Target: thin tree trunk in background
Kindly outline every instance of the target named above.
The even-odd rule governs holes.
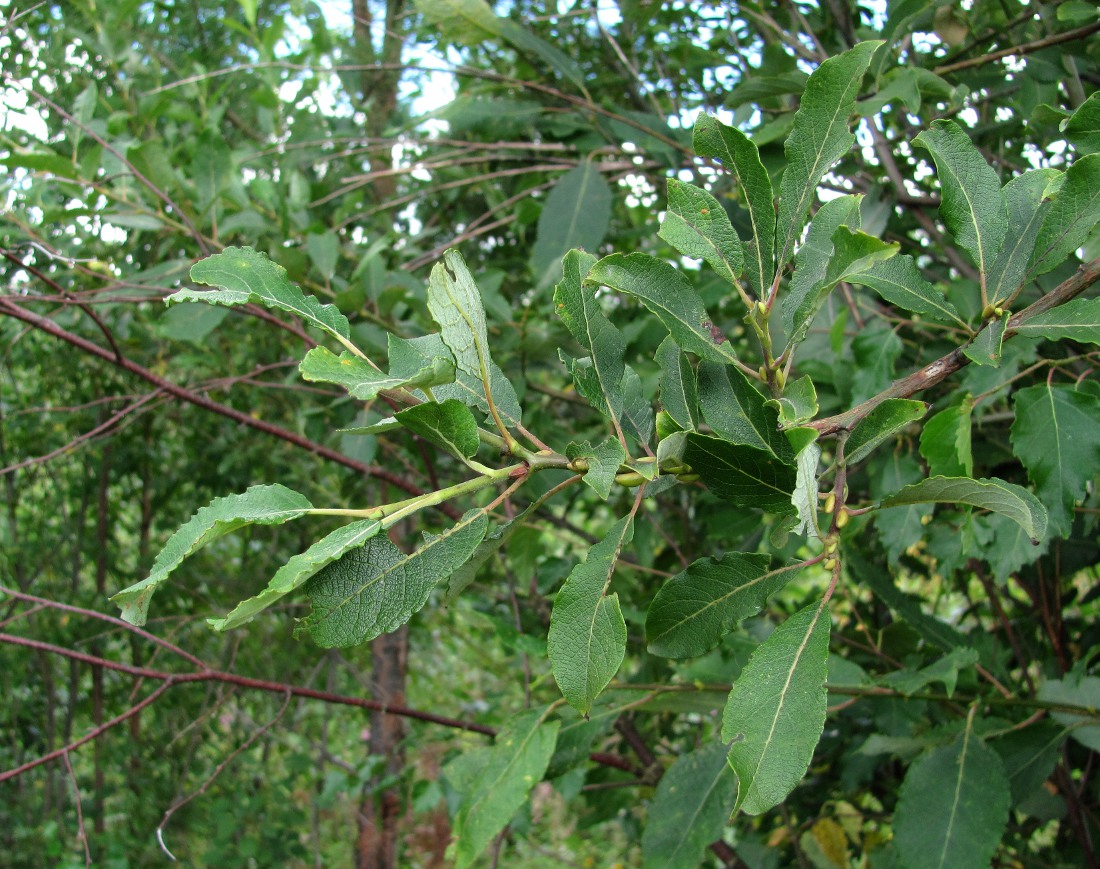
[[[360,805],[357,869],[394,869],[397,865],[397,825],[403,812],[399,788],[393,786],[376,792],[373,788],[378,779],[401,775],[406,758],[402,747],[405,732],[404,718],[375,711],[370,714],[370,754],[386,758],[385,763],[374,780],[368,783],[368,791]],[[374,700],[403,705],[406,701],[405,686],[407,669],[408,627],[403,625],[397,632],[382,635],[372,642]]]
[[[96,583],[97,601],[106,596],[106,582],[109,559],[108,551],[109,531],[109,490],[112,453],[111,443],[109,440],[104,447],[100,469],[96,534],[97,553],[96,564]],[[104,798],[105,788],[105,778],[103,764],[102,738],[94,741],[94,771],[93,820],[95,834],[102,836],[106,831]],[[104,691],[103,668],[97,665],[92,665],[93,722],[97,728],[104,722]],[[101,643],[97,640],[92,642],[92,654],[102,656]]]
[[[370,720],[370,753],[386,759],[382,769],[366,786],[366,792],[360,805],[356,857],[356,869],[398,869],[398,823],[403,811],[400,790],[396,787],[376,789],[381,779],[401,775],[405,760],[402,743],[405,733],[404,721],[400,717],[373,711]],[[372,140],[383,137],[395,113],[401,72],[396,66],[402,59],[405,27],[401,19],[405,0],[387,0],[383,20],[379,22],[367,0],[352,0],[356,59],[364,65],[379,63],[386,67],[378,70],[364,69],[360,75],[358,99],[366,117],[364,134]],[[404,626],[396,632],[378,637],[371,644],[373,674],[372,679],[374,699],[396,704],[405,704],[408,643],[408,628]],[[395,198],[396,176],[384,176],[375,180],[371,192],[375,201],[381,205]],[[386,155],[379,160],[392,169],[392,156]],[[377,219],[385,220],[389,212],[383,211]]]

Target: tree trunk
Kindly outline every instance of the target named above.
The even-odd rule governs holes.
[[[397,869],[397,824],[403,811],[398,788],[390,787],[380,791],[375,791],[376,779],[399,775],[403,769],[405,758],[402,744],[405,734],[404,718],[377,711],[370,713],[370,754],[387,758],[375,780],[369,782],[359,810],[359,832],[357,852],[357,869]],[[404,705],[408,644],[408,627],[404,626],[392,634],[383,634],[372,642],[373,672],[373,698],[388,703]]]

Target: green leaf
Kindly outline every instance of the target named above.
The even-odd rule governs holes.
[[[467,45],[476,46],[493,37],[500,37],[525,54],[537,58],[575,85],[580,91],[584,92],[584,78],[579,66],[568,56],[511,19],[497,16],[485,0],[416,0],[415,5],[427,21],[451,37]]]
[[[851,349],[855,364],[851,377],[851,390],[850,403],[854,405],[872,397],[890,385],[894,377],[895,365],[903,350],[903,344],[896,332],[881,318],[876,317],[865,324],[852,339]]]
[[[1038,691],[1038,698],[1043,701],[1085,707],[1094,711],[1100,709],[1100,677],[1070,674],[1060,679],[1050,679],[1043,682]],[[1094,718],[1065,712],[1053,712],[1052,716],[1057,722],[1070,730],[1070,736],[1086,747],[1095,751],[1100,751],[1100,725],[1096,724]]]
[[[592,286],[582,283],[596,261],[596,257],[574,249],[566,255],[564,263],[564,277],[555,287],[554,301],[557,312],[576,340],[591,353],[592,369],[603,400],[593,403],[617,422],[621,416],[623,405],[622,382],[625,371],[625,340],[620,332],[603,313]]]
[[[614,254],[599,261],[591,268],[585,283],[606,285],[612,289],[635,297],[659,318],[681,349],[715,361],[733,362],[737,355],[708,315],[701,300],[684,275],[670,265],[647,254],[635,253],[630,255]]]
[[[1037,315],[1013,329],[1016,334],[1034,337],[1040,337],[1056,341],[1069,339],[1083,343],[1100,344],[1100,298],[1086,299],[1077,298]]]
[[[489,412],[488,396],[508,426],[518,423],[519,405],[512,384],[492,361],[488,343],[485,314],[479,291],[462,257],[455,249],[444,252],[444,261],[433,266],[428,289],[428,307],[435,322],[440,326],[442,340],[454,355],[459,375],[454,387],[436,397],[457,398],[467,404],[473,403]],[[482,385],[479,391],[476,386],[477,381]]]
[[[903,670],[891,673],[881,680],[883,684],[893,688],[907,696],[911,695],[936,682],[942,683],[948,696],[952,696],[957,684],[959,671],[972,667],[979,662],[980,657],[978,651],[971,648],[963,647],[954,649],[932,664],[917,671]]]
[[[607,593],[622,547],[633,538],[633,520],[628,516],[619,520],[589,552],[586,561],[575,566],[555,598],[547,641],[547,650],[555,679],[565,699],[582,714],[587,714],[595,699],[615,675],[626,653],[626,630],[617,595]]]
[[[736,795],[736,778],[726,759],[726,747],[717,742],[709,742],[678,758],[665,772],[648,807],[648,820],[642,835],[643,869],[697,869],[709,844],[720,839],[734,806]]]
[[[1074,113],[1065,123],[1064,130],[1067,139],[1077,150],[1079,154],[1086,154],[1100,151],[1100,92],[1094,92]]]
[[[728,759],[738,778],[738,792],[735,808],[756,816],[782,802],[803,778],[823,730],[827,700],[826,684],[830,618],[826,600],[822,599],[789,617],[755,651],[731,689],[723,714],[722,741],[733,742]]]
[[[374,399],[380,391],[390,389],[432,386],[450,382],[454,379],[454,368],[450,361],[442,358],[434,360],[431,366],[419,370],[411,377],[396,377],[388,375],[374,367],[366,360],[346,350],[337,356],[324,347],[315,347],[306,354],[299,366],[300,375],[307,381],[334,383],[344,387],[354,397],[360,400]]]
[[[458,369],[487,383],[489,378],[489,363],[490,359],[484,310],[479,291],[463,259],[457,251],[451,249],[444,252],[444,261],[435,265],[432,269],[428,291],[428,306],[434,320],[440,326],[442,340],[454,355]]]
[[[718,559],[707,557],[699,559],[664,584],[653,599],[646,616],[645,627],[648,651],[653,654],[673,658],[698,657],[713,648],[744,619],[759,612],[769,597],[782,587],[802,568],[801,563],[769,570],[769,556],[761,554],[731,552]]]
[[[987,283],[987,294],[991,305],[997,306],[1014,295],[1023,282],[1029,261],[1034,250],[1036,239],[1050,205],[1050,190],[1062,183],[1062,172],[1049,168],[1026,172],[1010,180],[1002,190],[1007,212],[1008,226],[1004,243],[991,269]]]
[[[889,303],[908,311],[928,316],[940,321],[952,321],[964,323],[957,309],[930,283],[920,273],[912,256],[900,255],[873,264],[868,270],[851,273],[844,278],[847,282],[868,287]]]
[[[908,869],[977,869],[989,866],[1008,820],[1009,806],[1009,782],[999,755],[980,740],[969,725],[953,742],[922,755],[909,769],[900,789],[894,820],[895,841],[904,866]]]
[[[798,522],[791,530],[796,534],[809,536],[814,539],[821,539],[817,521],[818,503],[818,468],[822,449],[816,442],[818,433],[813,429],[801,429],[797,431],[807,433],[810,438],[796,455],[795,464],[797,471],[795,488],[792,494],[791,501],[797,513]]]
[[[808,374],[787,383],[780,398],[767,400],[768,406],[777,408],[779,415],[779,424],[781,428],[786,429],[808,422],[818,413],[819,408],[815,385]]]
[[[477,452],[480,442],[477,423],[468,407],[456,399],[448,399],[440,403],[425,402],[397,412],[396,418],[401,425],[407,429],[460,458],[471,458]]]
[[[840,226],[845,225],[853,229],[859,229],[861,225],[860,203],[863,195],[846,195],[837,197],[822,204],[812,218],[805,238],[794,258],[794,268],[789,285],[782,296],[781,309],[784,331],[788,336],[796,333],[797,314],[801,306],[812,296],[816,298],[820,288],[824,283],[827,270],[834,251],[832,237]]]
[[[306,239],[306,247],[314,266],[325,281],[330,281],[335,273],[336,267],[339,261],[340,247],[339,237],[332,230],[319,233],[310,233]]]
[[[190,270],[191,279],[200,284],[216,286],[223,289],[207,291],[183,289],[165,299],[167,305],[183,302],[202,302],[232,306],[250,303],[256,303],[295,314],[309,325],[314,326],[339,339],[349,338],[348,319],[333,305],[323,305],[315,297],[304,294],[298,286],[288,280],[286,270],[250,247],[228,247],[223,251],[198,262]]]
[[[1049,720],[1043,720],[1019,730],[1013,730],[992,741],[991,745],[1001,756],[1005,770],[1011,784],[1012,807],[1016,807],[1022,802],[1035,794],[1047,781],[1061,755],[1061,747],[1066,735],[1062,727]]]
[[[203,346],[206,338],[230,314],[226,308],[190,303],[175,306],[167,310],[160,319],[160,325],[163,336],[173,340],[188,341]]]
[[[934,476],[971,476],[973,472],[973,460],[971,442],[971,420],[973,403],[968,395],[959,403],[936,414],[925,423],[920,438],[920,451],[928,465],[929,473]]]
[[[984,366],[999,367],[1001,362],[1003,341],[1009,317],[1005,316],[991,320],[975,337],[971,343],[962,348],[964,355],[976,364]]]
[[[741,131],[726,125],[709,115],[702,114],[696,120],[693,132],[693,148],[699,156],[717,159],[736,177],[740,188],[742,203],[748,212],[754,237],[744,245],[743,252],[745,258],[744,269],[750,284],[759,297],[763,297],[771,284],[775,271],[774,253],[776,220],[774,206],[774,196],[770,178],[760,159],[757,146]]]
[[[848,127],[863,78],[873,54],[883,43],[879,41],[866,41],[858,44],[844,53],[825,61],[810,75],[794,120],[794,127],[784,146],[786,166],[781,180],[778,219],[777,263],[781,267],[786,263],[802,233],[805,219],[820,183],[826,172],[851,149],[856,139]]]
[[[779,429],[778,411],[749,381],[747,377],[736,368],[711,362],[702,362],[699,367],[698,385],[700,405],[704,419],[718,436],[731,443],[747,445],[771,453],[785,463],[792,463],[794,454],[787,439]]]
[[[620,466],[627,459],[627,454],[618,439],[610,438],[595,448],[587,441],[570,443],[567,447],[566,454],[570,461],[580,461],[584,463],[584,482],[588,485],[605,501],[609,495]]]
[[[1004,239],[1008,223],[999,179],[963,129],[953,120],[937,120],[913,140],[913,144],[928,149],[937,165],[941,189],[940,215],[957,242],[971,255],[985,281]]]
[[[668,201],[667,210],[658,235],[685,256],[704,259],[722,278],[734,285],[738,284],[744,264],[744,254],[738,237],[723,206],[710,193],[693,185],[674,179],[667,179]]]
[[[699,425],[699,401],[697,377],[686,356],[670,336],[663,340],[657,351],[656,359],[661,367],[660,394],[662,408],[682,430],[697,430]]]
[[[305,589],[311,600],[312,612],[297,625],[295,636],[306,631],[320,647],[330,648],[356,645],[398,628],[425,604],[432,589],[468,559],[485,534],[488,521],[483,510],[476,509],[467,513],[456,525],[436,536],[427,536],[421,547],[411,554],[402,552],[384,535],[373,537],[363,547],[351,550],[311,578]]]
[[[645,395],[640,377],[631,366],[627,364],[623,381],[624,404],[623,409],[622,424],[624,432],[635,439],[639,444],[648,445],[653,435],[655,422],[653,409],[649,398]]]
[[[471,407],[476,407],[487,415],[491,415],[482,379],[463,371],[458,371],[454,382],[441,385],[433,388],[433,396],[440,401],[454,398]],[[497,412],[506,426],[514,427],[521,422],[521,409],[514,387],[495,362],[491,362],[489,370],[491,387],[490,391]]]
[[[1064,181],[1048,210],[1037,238],[1028,271],[1030,276],[1045,274],[1065,262],[1085,243],[1100,221],[1100,153],[1080,157],[1066,171]]]
[[[608,229],[612,196],[611,190],[593,161],[586,160],[561,178],[548,195],[539,218],[536,239],[531,258],[531,266],[537,288],[547,287],[555,283],[562,275],[561,260],[572,248],[584,248],[591,251],[597,250]]]
[[[121,608],[121,618],[137,627],[145,624],[152,595],[183,560],[205,545],[242,527],[252,524],[275,525],[300,517],[312,510],[312,504],[302,495],[281,485],[252,486],[243,493],[217,498],[199,510],[171,536],[155,560],[152,570],[147,578],[117,593],[111,599]]]
[[[1001,514],[1011,519],[1021,526],[1035,545],[1045,536],[1047,522],[1047,514],[1045,508],[1031,492],[1019,486],[996,479],[978,479],[936,476],[906,487],[882,501],[881,508],[927,503],[964,504]]]
[[[457,568],[447,579],[444,601],[449,605],[477,578],[478,573],[493,556],[512,539],[517,532],[524,528],[526,519],[538,506],[539,502],[535,501],[507,522],[502,523],[489,532],[478,545],[469,559]]]
[[[859,462],[879,446],[925,415],[929,406],[924,401],[905,399],[886,399],[876,407],[853,428],[846,443],[845,452],[846,462],[851,465]]]
[[[454,823],[456,869],[465,869],[471,865],[525,802],[530,791],[543,777],[554,751],[560,721],[543,723],[544,711],[533,710],[517,716],[497,735],[493,747],[478,753],[477,774],[464,790]]]
[[[864,272],[876,264],[894,256],[898,249],[898,244],[884,242],[859,230],[854,231],[843,225],[837,228],[831,237],[832,251],[823,278],[816,284],[795,310],[788,345],[802,341],[822,305],[834,287],[851,275]],[[784,300],[784,309],[790,300]]]
[[[389,367],[389,376],[402,378],[408,382],[428,386],[440,385],[453,381],[456,368],[454,358],[439,334],[431,334],[410,339],[404,339],[388,332],[387,340]],[[439,376],[435,383],[426,382],[430,372]],[[449,374],[449,379],[443,378]]]
[[[224,618],[207,620],[208,624],[217,631],[224,631],[241,626],[249,622],[260,612],[301,586],[321,569],[341,557],[351,549],[362,546],[382,529],[381,523],[374,520],[363,520],[340,528],[315,543],[304,552],[293,557],[279,569],[261,593],[240,603]]]
[[[1054,386],[1048,382],[1017,391],[1013,397],[1016,416],[1011,429],[1012,450],[1025,468],[1049,514],[1051,531],[1058,536],[1068,536],[1073,523],[1075,502],[1085,496],[1087,486],[1100,471],[1100,400],[1095,395],[1077,390],[1070,386]]]
[[[703,483],[718,497],[739,506],[760,508],[768,512],[784,514],[792,512],[791,497],[796,481],[796,472],[792,466],[779,460],[771,453],[752,447],[694,433],[687,433],[683,459],[694,472],[700,474]]]
[[[886,564],[871,564],[860,556],[853,547],[845,550],[845,565],[857,581],[868,588],[884,603],[899,616],[926,642],[948,652],[958,647],[968,645],[967,638],[941,620],[922,611],[921,600],[898,589]]]

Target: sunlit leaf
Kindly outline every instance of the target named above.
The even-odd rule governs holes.
[[[170,537],[157,557],[147,578],[117,593],[111,599],[120,607],[123,620],[138,626],[145,624],[152,595],[185,558],[214,540],[250,524],[275,525],[306,515],[313,505],[302,495],[281,485],[275,484],[252,487],[240,494],[216,498],[198,511]]]

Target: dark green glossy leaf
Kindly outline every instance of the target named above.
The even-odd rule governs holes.
[[[928,465],[930,476],[971,476],[973,472],[973,460],[971,444],[971,423],[972,401],[967,397],[963,401],[936,414],[926,422],[921,433],[920,442],[920,451]]]
[[[470,458],[477,452],[480,442],[477,423],[468,407],[457,399],[449,399],[440,403],[425,402],[397,412],[396,418],[402,426],[456,456],[462,458]]]
[[[822,204],[811,219],[805,238],[794,257],[794,270],[789,284],[781,298],[781,311],[784,330],[788,336],[796,333],[798,327],[797,314],[800,308],[811,296],[815,296],[825,280],[826,272],[834,252],[833,235],[840,226],[844,225],[856,231],[861,228],[860,205],[863,195],[846,195],[837,197]]]
[[[1085,102],[1081,104],[1065,124],[1064,130],[1066,137],[1081,155],[1100,151],[1100,92],[1094,92]]]
[[[824,276],[809,292],[794,312],[788,344],[800,342],[805,338],[806,333],[828,295],[836,285],[850,276],[865,272],[876,264],[889,259],[897,253],[898,245],[894,243],[887,243],[860,231],[842,225],[835,230],[831,238],[832,250],[827,263]],[[788,300],[784,300],[785,308]]]
[[[698,560],[665,583],[654,598],[647,613],[645,627],[649,653],[674,658],[697,657],[713,648],[744,619],[759,612],[769,597],[782,587],[802,568],[800,564],[769,570],[770,557],[760,554],[734,552],[717,559],[706,557]]]
[[[602,284],[638,299],[659,318],[682,349],[716,361],[733,362],[736,358],[736,354],[710,318],[698,295],[681,272],[661,260],[643,253],[635,253],[630,255],[614,254],[599,261],[590,269],[586,283]]]
[[[603,400],[594,404],[617,422],[622,414],[623,401],[622,381],[625,371],[624,357],[625,341],[621,333],[604,315],[595,296],[594,287],[582,283],[596,261],[595,257],[580,251],[570,251],[565,257],[563,279],[555,286],[554,301],[557,312],[576,340],[591,353],[592,368]]]
[[[662,408],[682,430],[697,430],[699,423],[699,398],[696,374],[686,356],[670,336],[662,342],[657,351],[656,358],[661,367],[660,395]]]
[[[1005,316],[990,321],[978,334],[971,343],[962,348],[964,355],[976,364],[995,368],[1000,366],[1002,354],[1002,347],[1009,317]]]
[[[963,323],[958,311],[935,287],[922,277],[912,256],[902,255],[875,263],[867,270],[848,274],[844,279],[850,283],[865,286],[873,290],[884,300],[905,310],[931,317],[937,320]]]
[[[1013,329],[1016,334],[1041,337],[1056,341],[1067,339],[1090,344],[1100,344],[1100,298],[1083,299],[1077,298],[1037,315]]]
[[[779,419],[777,411],[737,368],[703,361],[699,367],[698,389],[700,406],[705,420],[718,436],[732,443],[742,444],[769,452],[784,462],[789,463],[793,460],[793,452],[787,439],[779,430]]]
[[[992,266],[987,285],[987,293],[991,304],[996,306],[1013,296],[1023,282],[1029,261],[1033,253],[1037,236],[1049,209],[1051,192],[1062,184],[1062,172],[1049,168],[1026,172],[1009,181],[1002,190],[1007,212],[1008,227],[1003,245]]]
[[[1100,153],[1080,157],[1066,170],[1064,182],[1047,211],[1035,245],[1028,271],[1030,275],[1044,274],[1065,262],[1091,236],[1100,220]]]
[[[731,443],[722,439],[689,432],[685,437],[683,459],[717,497],[742,507],[756,507],[772,513],[789,513],[793,510],[790,499],[796,483],[796,472],[793,466],[779,460],[771,453],[749,446]]]

